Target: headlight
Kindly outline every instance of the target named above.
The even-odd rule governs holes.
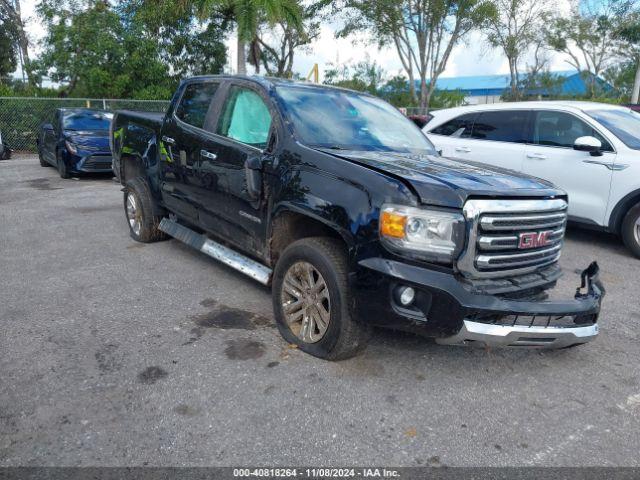
[[[67,140],[65,141],[65,145],[68,151],[73,155],[77,154],[77,146],[71,142]]]
[[[465,222],[461,213],[393,205],[386,205],[381,208],[380,221],[380,234],[382,239],[390,248],[413,254],[421,258],[442,263],[451,263],[460,252],[464,244],[465,234]]]

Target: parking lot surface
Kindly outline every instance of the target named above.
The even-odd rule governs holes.
[[[23,156],[0,165],[0,465],[95,466],[230,466],[304,465],[313,466],[464,466],[583,465],[640,466],[640,265],[613,236],[570,229],[561,262],[566,272],[559,289],[571,297],[578,283],[577,271],[597,259],[607,291],[600,322],[601,336],[592,344],[562,351],[490,350],[439,346],[420,337],[377,329],[368,349],[360,357],[337,363],[324,362],[287,346],[274,327],[269,290],[174,240],[153,244],[138,244],[129,237],[119,184],[104,176],[62,181],[53,168],[40,168],[36,156]]]

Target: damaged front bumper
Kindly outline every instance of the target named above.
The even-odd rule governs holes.
[[[595,262],[581,273],[582,282],[573,299],[563,300],[525,300],[471,291],[453,275],[443,272],[434,271],[388,259],[370,258],[360,262],[360,266],[368,271],[369,275],[361,275],[361,280],[355,295],[358,314],[361,318],[374,319],[372,323],[384,326],[395,327],[434,337],[438,343],[448,345],[471,345],[552,348],[562,348],[589,342],[598,335],[597,321],[605,290],[598,277],[599,269]],[[416,290],[415,301],[409,308],[398,306],[394,300],[394,290],[411,285]],[[375,313],[385,313],[385,320]]]

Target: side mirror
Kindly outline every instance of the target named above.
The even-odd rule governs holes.
[[[50,123],[46,123],[42,125],[42,128],[45,130],[53,130],[53,125]]]
[[[592,136],[584,136],[576,139],[573,146],[574,150],[588,152],[593,156],[601,156],[602,154],[601,150],[602,144],[598,139]]]
[[[252,201],[256,201],[260,199],[262,194],[262,162],[260,157],[256,156],[248,157],[245,163],[245,171],[247,192]]]

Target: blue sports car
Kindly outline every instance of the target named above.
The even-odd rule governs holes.
[[[62,108],[55,111],[53,123],[46,123],[41,126],[37,142],[40,162],[42,166],[56,166],[61,177],[66,178],[84,173],[112,173],[112,162],[109,141],[109,131],[111,120],[113,115],[109,112],[90,109],[72,109]]]

